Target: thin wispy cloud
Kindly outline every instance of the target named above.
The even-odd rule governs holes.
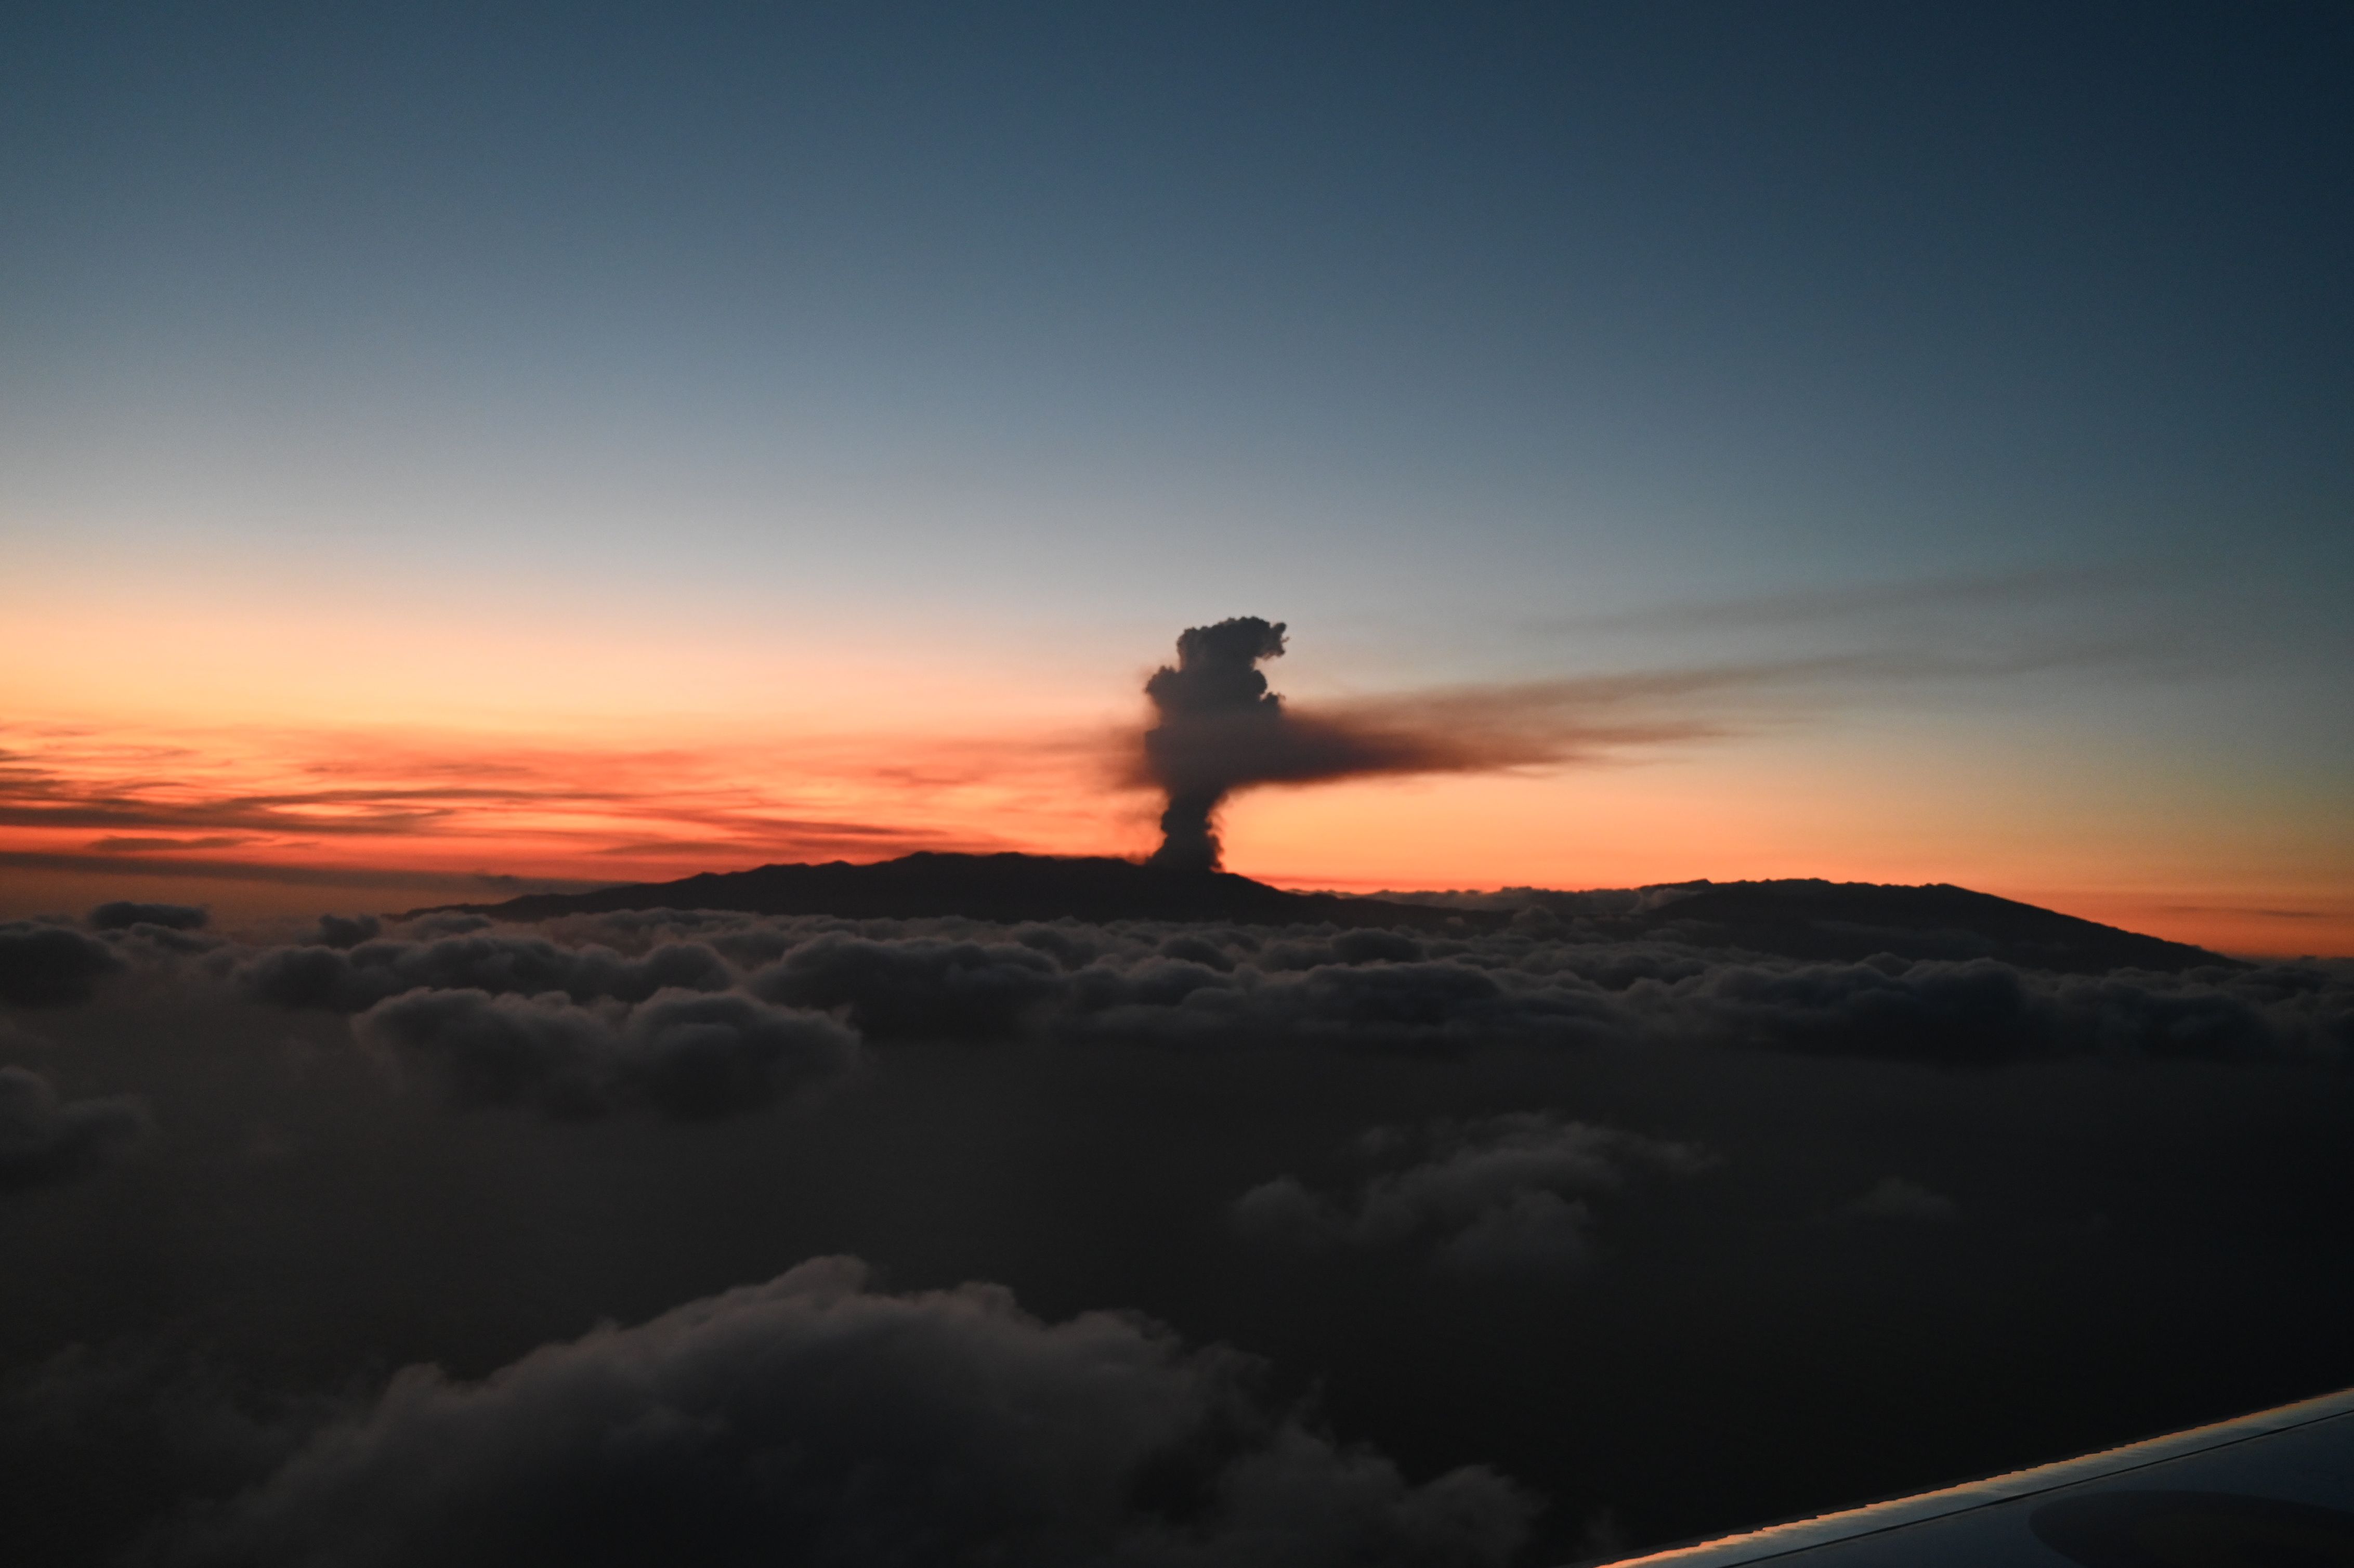
[[[1662,604],[1568,617],[1548,623],[1556,630],[1690,630],[1714,627],[1814,626],[1918,612],[1978,611],[2082,604],[2092,599],[2112,597],[2143,583],[2113,567],[2048,567],[1797,589]]]
[[[955,758],[943,768],[910,765],[921,746],[875,742],[866,760],[841,745],[812,757],[720,743],[705,751],[578,746],[492,747],[479,737],[216,733],[164,759],[148,749],[133,758],[84,736],[19,735],[0,780],[0,848],[23,864],[153,871],[199,864],[247,875],[295,861],[407,876],[405,865],[461,874],[483,865],[617,880],[647,869],[667,872],[779,859],[879,858],[920,848],[1005,848],[988,827],[942,820],[941,800],[979,789],[1005,793],[1025,776],[1019,757],[992,771]]]

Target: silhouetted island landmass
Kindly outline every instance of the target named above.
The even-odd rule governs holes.
[[[1884,953],[1906,959],[1991,958],[2027,968],[2083,974],[2130,968],[2172,972],[2235,961],[2208,951],[1956,886],[1838,884],[1816,880],[1674,884],[1638,889],[1578,892],[1520,889],[1483,894],[1394,894],[1373,897],[1288,891],[1236,874],[1109,858],[921,853],[878,863],[788,863],[574,894],[535,894],[496,904],[442,906],[505,921],[535,921],[569,915],[663,908],[872,918],[959,916],[996,921],[1139,919],[1490,931],[1507,926],[1598,940],[1660,939],[1808,959],[1856,960]]]

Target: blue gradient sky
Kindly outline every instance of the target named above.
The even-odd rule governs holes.
[[[332,696],[285,698],[275,672],[323,658],[370,666],[338,720],[477,712],[483,699],[451,666],[603,680],[595,649],[708,650],[673,697],[622,683],[578,710],[623,729],[698,704],[694,683],[732,658],[809,686],[882,682],[907,722],[1122,714],[1178,627],[1241,612],[1293,624],[1281,687],[1305,695],[1842,654],[1879,672],[1817,685],[1775,731],[1820,789],[1846,756],[1978,758],[2085,820],[2156,790],[2180,833],[2275,843],[2232,886],[2311,867],[2301,897],[2328,903],[2353,875],[2354,294],[2354,13],[2338,5],[1221,6],[16,7],[0,26],[0,593],[16,709],[86,725],[330,715]],[[1297,835],[1259,847],[1261,870],[1387,877]],[[1579,879],[1542,853],[1522,879],[1482,860],[1450,881]],[[1737,744],[1716,764],[1726,796],[1767,786]],[[1890,873],[1938,863],[1933,817]],[[194,659],[204,691],[142,678]]]

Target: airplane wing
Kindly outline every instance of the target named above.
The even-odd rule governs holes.
[[[2062,1462],[1619,1561],[1609,1568],[1719,1568],[1766,1563],[1787,1568],[2354,1568],[2354,1390],[2348,1391]]]

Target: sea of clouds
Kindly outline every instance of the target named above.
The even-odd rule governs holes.
[[[1608,942],[1538,917],[1491,932],[620,914],[498,927],[477,916],[336,916],[273,939],[213,932],[196,908],[117,904],[81,918],[0,925],[0,1335],[9,1471],[28,1492],[20,1540],[56,1563],[646,1562],[1308,1563],[1562,1561],[2046,1457],[2354,1378],[2329,1321],[2354,1304],[2354,1271],[2323,1240],[2354,1198],[2354,966],[2312,962],[2061,977],[1989,960],[1806,962],[1669,941]]]

